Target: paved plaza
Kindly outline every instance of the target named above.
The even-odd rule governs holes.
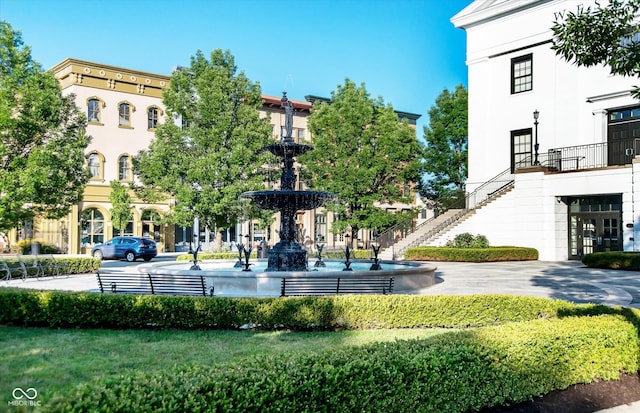
[[[533,296],[565,300],[578,303],[595,303],[640,308],[640,272],[597,269],[586,268],[581,262],[575,261],[554,262],[524,261],[522,262],[476,263],[436,262],[436,285],[426,290],[425,294],[431,295],[446,294],[489,294],[494,293]],[[0,282],[0,286],[11,286],[38,289],[85,291],[97,291],[98,286],[95,274],[86,274],[42,279],[14,280],[7,282]],[[133,271],[138,264],[113,261],[105,261],[102,267],[114,271]],[[159,257],[160,260],[174,260],[172,256]]]

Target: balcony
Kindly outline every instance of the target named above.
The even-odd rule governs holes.
[[[550,171],[558,172],[577,171],[600,168],[618,165],[626,165],[631,164],[636,155],[640,154],[640,138],[628,138],[614,141],[567,147],[549,149],[546,153],[540,153],[538,157],[540,164],[545,167]],[[527,162],[520,163],[516,169],[527,168],[533,166],[529,158]]]

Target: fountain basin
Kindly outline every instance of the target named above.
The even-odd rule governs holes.
[[[261,191],[251,191],[241,194],[241,198],[249,199],[257,206],[263,209],[288,209],[296,211],[299,210],[309,210],[317,208],[321,206],[325,200],[336,199],[335,195],[328,192],[307,190],[303,191],[291,190],[265,190]]]
[[[280,297],[282,278],[350,278],[394,277],[394,294],[421,294],[424,290],[435,284],[435,266],[426,263],[412,262],[381,261],[382,270],[376,271],[369,271],[371,260],[352,260],[351,268],[355,271],[342,271],[344,264],[339,260],[323,260],[327,266],[319,270],[278,272],[266,271],[267,260],[262,259],[252,261],[251,271],[245,272],[232,267],[236,260],[208,260],[199,262],[202,271],[190,270],[192,263],[188,261],[180,262],[163,262],[138,265],[138,271],[145,273],[164,274],[175,274],[201,276],[205,277],[207,291],[214,286],[214,295],[222,297]],[[309,267],[313,269],[314,261],[309,261]]]

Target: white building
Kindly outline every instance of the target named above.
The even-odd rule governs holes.
[[[636,221],[640,208],[640,166],[636,155],[640,147],[640,103],[629,95],[638,79],[611,75],[607,67],[583,68],[563,60],[552,50],[552,26],[564,11],[576,11],[580,5],[595,5],[589,0],[476,0],[451,19],[455,27],[466,30],[469,101],[469,173],[467,185],[469,211],[461,211],[455,223],[429,240],[430,245],[440,245],[462,232],[486,235],[492,245],[530,246],[539,250],[541,260],[579,259],[586,253],[616,250],[637,251],[640,247]]]

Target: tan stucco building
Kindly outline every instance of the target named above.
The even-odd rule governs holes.
[[[153,138],[156,126],[166,121],[161,92],[169,85],[169,76],[139,71],[69,58],[51,69],[60,83],[64,94],[74,94],[77,106],[86,113],[88,121],[86,133],[93,138],[86,150],[87,166],[92,176],[85,189],[82,202],[74,206],[67,216],[59,220],[36,220],[33,227],[33,238],[41,238],[68,253],[87,253],[93,245],[107,240],[116,235],[111,223],[109,194],[111,181],[116,180],[127,183],[134,182],[131,159],[141,150],[147,148]],[[132,205],[132,220],[125,231],[125,235],[145,236],[157,240],[159,251],[187,250],[189,241],[193,241],[191,229],[159,223],[159,216],[170,209],[171,199],[150,205],[134,197]],[[331,213],[319,209],[298,213],[297,222],[304,234],[303,243],[310,247],[311,240],[320,240],[330,248],[344,246],[343,236],[330,234]],[[275,231],[279,226],[279,216],[268,230],[261,230],[252,222],[241,223],[223,233],[223,241],[248,242],[255,244],[264,239],[271,245],[279,240]],[[298,141],[312,141],[307,126],[307,118],[317,97],[310,96],[305,100],[290,99],[294,104],[293,137]],[[263,96],[262,116],[270,117],[274,136],[279,136],[284,123],[284,112],[280,105],[280,97]],[[206,248],[214,245],[214,235],[202,228],[200,238]],[[419,116],[404,112],[398,112],[400,116],[408,119],[414,125]],[[410,205],[394,205],[396,209],[410,208]],[[359,240],[366,243],[367,233]],[[14,232],[12,238],[19,238],[18,232]]]

